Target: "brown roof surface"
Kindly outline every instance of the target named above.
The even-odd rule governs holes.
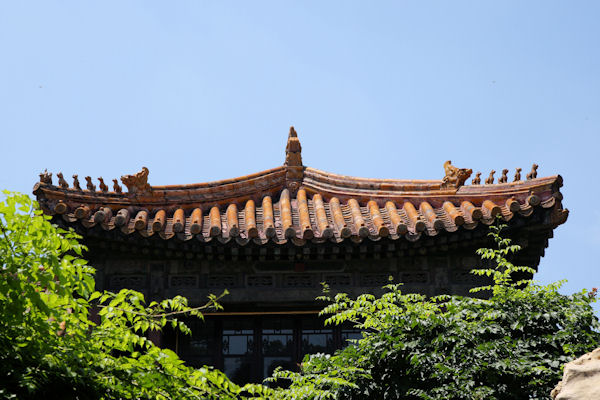
[[[523,182],[518,169],[513,182],[480,185],[478,174],[471,185],[464,185],[472,170],[454,168],[449,161],[444,164],[446,174],[442,180],[390,180],[357,178],[328,173],[302,165],[301,148],[296,132],[291,128],[286,149],[286,160],[284,166],[238,178],[190,185],[150,186],[147,181],[149,171],[144,167],[140,173],[120,178],[129,190],[125,193],[115,179],[111,192],[102,179],[98,188],[86,177],[87,189],[81,189],[77,176],[71,188],[59,172],[58,187],[52,183],[51,174],[43,173],[33,189],[45,213],[61,217],[69,224],[79,223],[88,229],[97,225],[106,230],[118,230],[125,235],[138,234],[145,237],[157,235],[164,239],[197,240],[208,242],[214,239],[224,242],[234,240],[241,244],[291,241],[298,245],[312,242],[390,238],[395,239],[402,237],[414,242],[423,235],[434,236],[443,231],[454,232],[460,229],[472,229],[481,223],[490,225],[498,214],[507,221],[516,216],[526,217],[532,214],[535,208],[550,209],[552,228],[565,222],[569,211],[562,208],[560,190],[562,179],[559,175],[537,179],[536,165]],[[505,169],[500,181],[508,181]]]

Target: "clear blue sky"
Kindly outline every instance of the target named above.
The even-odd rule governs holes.
[[[565,293],[600,285],[600,210],[599,205],[600,91],[600,1],[399,2],[293,1],[77,1],[7,1],[0,3],[0,187],[29,193],[41,170],[114,178],[149,166],[151,184],[193,183],[234,177],[282,165],[288,126],[295,125],[300,135],[305,165],[341,174],[383,178],[438,179],[443,176],[442,162],[450,158],[455,165],[483,171],[522,167],[525,173],[534,161],[540,165],[540,176],[560,174],[564,177],[564,205],[572,211],[566,224],[558,228],[542,261],[537,279],[545,283],[568,278]]]

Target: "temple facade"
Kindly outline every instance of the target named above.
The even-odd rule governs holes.
[[[51,215],[54,223],[81,233],[89,250],[86,256],[97,271],[97,288],[115,291],[127,287],[144,293],[148,302],[178,295],[186,296],[192,305],[204,304],[209,294],[219,294],[226,288],[230,293],[222,299],[223,311],[207,313],[206,321],[191,321],[192,337],[166,333],[155,339],[195,365],[215,365],[237,382],[260,381],[278,365],[293,369],[306,353],[332,352],[360,334],[351,327],[324,327],[317,314],[323,305],[314,300],[321,292],[321,282],[326,282],[332,290],[355,295],[380,292],[389,279],[404,283],[403,290],[432,295],[447,293],[465,295],[474,286],[483,283],[468,271],[481,264],[475,252],[478,248],[492,246],[487,229],[499,215],[508,226],[506,233],[523,248],[513,262],[537,268],[555,228],[566,221],[569,211],[562,208],[561,176],[538,177],[536,164],[523,180],[519,168],[510,180],[505,169],[496,183],[492,172],[483,184],[479,173],[468,183],[472,170],[456,168],[448,160],[444,165],[444,177],[439,180],[391,180],[356,178],[329,173],[302,165],[301,145],[293,128],[289,130],[284,165],[248,176],[214,182],[171,186],[151,186],[147,167],[137,174],[120,177],[125,188],[114,178],[111,190],[101,177],[96,185],[89,176],[81,184],[76,174],[70,185],[59,172],[56,185],[50,173],[42,173],[33,190],[45,214]]]

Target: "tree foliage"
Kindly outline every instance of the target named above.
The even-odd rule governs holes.
[[[560,377],[560,365],[600,345],[599,323],[591,307],[596,293],[583,291],[569,296],[559,294],[560,283],[542,286],[517,278],[534,272],[529,268],[514,265],[508,260],[520,248],[500,236],[501,226],[493,227],[490,233],[498,248],[477,251],[482,258],[493,261],[495,268],[473,270],[473,274],[489,276],[493,284],[473,290],[489,293],[488,299],[454,296],[426,297],[422,295],[402,293],[400,284],[389,284],[382,296],[362,295],[354,299],[343,293],[322,296],[331,303],[321,311],[328,324],[352,323],[363,331],[363,338],[332,355],[320,354],[306,356],[299,372],[278,370],[268,381],[282,380],[290,384],[289,388],[270,389],[266,386],[249,384],[241,387],[233,383],[220,371],[207,367],[196,369],[189,367],[172,351],[155,346],[147,337],[149,332],[169,326],[185,334],[190,331],[180,318],[194,316],[201,318],[204,309],[218,306],[219,297],[212,296],[204,306],[192,308],[182,296],[147,304],[142,293],[125,289],[117,293],[95,291],[94,270],[82,257],[84,249],[74,232],[57,229],[27,196],[8,193],[5,201],[0,203],[0,386],[0,398],[123,399],[235,399],[250,398],[313,399],[341,398],[356,399],[502,399],[545,398]]]
[[[584,291],[567,296],[558,293],[561,283],[541,286],[527,280],[515,280],[515,277],[534,272],[531,268],[512,265],[508,257],[521,248],[499,234],[504,226],[493,226],[490,235],[498,247],[494,249],[479,249],[478,254],[484,259],[493,260],[495,268],[477,269],[472,273],[490,277],[493,283],[472,291],[486,290],[491,296],[486,299],[456,296],[441,296],[429,298],[419,294],[404,294],[399,284],[389,284],[381,297],[365,294],[353,299],[342,293],[333,297],[323,296],[331,302],[320,314],[329,316],[325,324],[352,323],[363,331],[363,338],[333,355],[311,355],[304,359],[301,372],[277,371],[271,380],[282,379],[291,382],[290,389],[277,392],[278,397],[284,399],[298,398],[315,399],[335,398],[354,399],[537,399],[548,398],[551,390],[561,378],[561,365],[600,345],[599,324],[591,306],[596,293]]]
[[[203,307],[191,308],[182,296],[147,304],[142,293],[131,290],[122,290],[118,293],[94,291],[94,269],[81,257],[85,247],[78,243],[79,238],[74,232],[57,229],[37,208],[28,196],[6,193],[7,198],[0,205],[0,398],[122,399],[234,399],[266,393],[266,387],[258,385],[237,386],[221,372],[208,367],[196,369],[186,366],[173,351],[155,346],[146,336],[150,331],[163,329],[167,324],[184,333],[189,333],[187,326],[178,318],[191,315],[202,318],[202,309],[219,306],[214,295]],[[89,316],[93,309],[98,311],[100,319]]]

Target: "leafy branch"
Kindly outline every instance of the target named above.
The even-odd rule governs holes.
[[[521,246],[512,243],[512,239],[501,236],[501,233],[508,225],[501,223],[501,217],[498,215],[496,224],[489,226],[490,231],[487,235],[493,239],[496,244],[496,248],[480,248],[475,253],[480,256],[482,260],[490,260],[494,266],[493,268],[480,268],[471,270],[471,273],[477,276],[484,276],[491,277],[493,284],[477,287],[470,289],[471,294],[483,291],[491,291],[495,294],[507,287],[517,288],[526,286],[532,283],[531,278],[527,279],[514,280],[518,274],[523,274],[527,276],[533,276],[537,270],[527,266],[517,266],[508,260],[509,256],[516,253],[521,250]]]
[[[323,399],[327,398],[362,399],[367,398],[436,400],[546,398],[560,377],[561,365],[600,345],[600,324],[591,306],[596,299],[596,291],[582,291],[568,296],[558,293],[561,282],[545,286],[537,285],[529,279],[518,279],[521,275],[530,276],[536,271],[530,267],[514,265],[509,259],[521,248],[502,236],[505,225],[498,223],[489,228],[495,247],[477,250],[477,254],[492,266],[473,270],[474,275],[491,277],[491,284],[476,288],[472,292],[487,291],[486,298],[478,298],[444,295],[429,298],[423,295],[401,292],[401,284],[388,284],[381,296],[366,294],[353,298],[344,293],[330,294],[328,289],[320,299],[329,302],[320,314],[327,317],[326,324],[334,325],[349,324],[362,330],[362,338],[352,341],[352,345],[331,355],[320,354],[305,356],[299,372],[277,370],[267,381],[272,382],[281,379],[289,383],[289,389],[276,390],[275,399]]]
[[[0,398],[36,399],[51,393],[60,393],[61,398],[230,399],[260,396],[266,397],[269,389],[261,385],[246,385],[241,387],[233,383],[220,371],[207,367],[196,369],[187,366],[173,351],[157,347],[146,335],[152,330],[161,330],[169,323],[175,331],[191,334],[181,317],[203,318],[202,312],[210,308],[221,309],[219,302],[227,291],[218,296],[211,295],[206,303],[190,308],[186,298],[180,296],[147,304],[142,293],[126,289],[116,293],[95,291],[94,270],[81,256],[86,247],[77,242],[80,238],[76,233],[55,227],[28,196],[8,193],[5,201],[0,203],[0,225],[2,236],[0,243],[0,349]],[[93,310],[99,310],[100,322],[95,322],[89,317]]]

